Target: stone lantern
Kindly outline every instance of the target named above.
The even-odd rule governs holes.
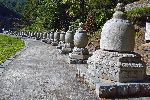
[[[146,64],[142,61],[141,60],[141,56],[138,54],[134,52],[135,30],[132,24],[127,20],[125,20],[124,15],[124,6],[122,3],[118,3],[114,14],[113,13],[113,18],[107,21],[104,25],[102,29],[101,35],[100,46],[100,50],[95,51],[91,57],[87,60],[88,66],[86,67],[81,66],[83,67],[78,66],[78,75],[79,77],[84,79],[85,82],[89,84],[90,89],[91,89],[95,90],[97,95],[104,98],[111,97],[115,97],[119,96],[119,97],[135,95],[135,96],[139,96],[143,93],[147,93],[150,94],[146,91],[150,91],[150,88],[145,88],[150,86],[150,83],[141,83],[147,80],[145,80],[146,76]]]
[[[53,46],[58,46],[60,39],[59,41],[60,37],[60,33],[58,29],[57,29],[55,33],[54,34],[54,41],[52,43]]]
[[[88,38],[87,34],[85,30],[83,30],[83,23],[79,23],[79,27],[74,36],[74,44],[75,46],[72,53],[69,53],[70,60],[68,61],[72,64],[76,64],[77,63],[81,64],[86,63],[86,62],[89,57],[90,56],[87,48],[84,48],[87,46],[88,42]]]
[[[69,26],[69,30],[66,32],[65,37],[65,43],[62,47],[61,50],[61,54],[66,54],[72,52],[72,50],[74,47],[74,40],[73,42],[74,38],[74,34],[72,30],[72,28],[73,27]]]

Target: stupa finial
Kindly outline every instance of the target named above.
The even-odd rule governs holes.
[[[113,15],[113,18],[122,19],[124,18],[124,13],[125,9],[124,4],[120,1],[122,0],[118,0],[118,3],[115,9],[114,8],[115,12]]]

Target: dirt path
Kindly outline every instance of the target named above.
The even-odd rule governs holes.
[[[98,100],[98,99],[95,94],[91,93],[90,92],[87,88],[87,87],[82,84],[75,79],[76,71],[77,71],[75,65],[71,65],[67,64],[66,60],[67,56],[65,55],[60,55],[58,51],[53,47],[47,44],[31,39],[25,39],[28,48],[25,50],[18,56],[6,67],[4,72],[0,78],[0,100]]]

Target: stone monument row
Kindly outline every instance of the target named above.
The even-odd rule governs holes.
[[[134,52],[135,36],[135,31],[134,27],[129,20],[125,20],[124,14],[125,16],[124,10],[124,6],[122,3],[118,3],[116,7],[115,12],[112,19],[108,20],[104,25],[102,29],[100,43],[100,50],[95,51],[92,56],[88,59],[87,64],[88,62],[88,67],[78,67],[78,72],[77,76],[83,79],[85,83],[89,84],[90,89],[95,90],[97,95],[100,97],[108,98],[109,97],[115,97],[119,96],[120,97],[125,96],[129,96],[136,95],[134,96],[145,95],[150,95],[150,87],[149,89],[150,83],[144,83],[146,79],[146,64],[141,60],[141,56],[138,54]]]

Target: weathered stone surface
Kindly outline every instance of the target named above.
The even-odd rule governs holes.
[[[52,46],[58,46],[60,39],[60,32],[57,30],[54,34],[54,41],[52,42]]]
[[[80,22],[79,27],[74,36],[74,43],[75,47],[81,48],[85,48],[88,43],[88,37],[85,31],[84,29],[83,31],[83,23],[81,23]]]
[[[83,64],[81,63],[85,64],[86,63],[88,58],[91,56],[88,51],[88,49],[84,48],[80,48],[74,47],[73,51],[71,52],[73,53],[69,53],[70,63],[73,64],[78,63],[79,64]]]
[[[89,73],[90,73],[94,76],[98,76],[100,78],[108,80],[122,82],[126,82],[142,80],[145,78],[146,70],[146,64],[142,61],[141,60],[141,56],[139,54],[133,53],[124,53],[112,52],[100,50],[95,51],[97,52],[92,53],[94,54],[88,59],[88,69]]]
[[[60,32],[57,30],[54,34],[54,42],[59,42],[60,40]]]
[[[99,79],[99,78],[94,76],[88,72],[88,65],[87,67],[85,66],[78,66],[77,68],[78,72],[77,74],[77,78],[82,78],[82,82],[88,84],[89,88],[92,89],[90,88],[94,89],[98,97],[99,96],[101,98],[115,98],[119,97],[123,98],[124,97],[129,98],[127,97],[132,97],[139,96],[137,97],[144,96],[150,96],[150,81],[149,79],[145,79],[141,81],[135,82],[131,83],[133,82],[123,83],[118,82],[114,82],[107,80],[103,79]]]
[[[112,19],[110,20],[105,23],[103,28],[102,29],[101,35],[100,46],[101,49],[107,50],[120,51],[120,52],[125,51],[133,51],[134,49],[134,36],[135,38],[134,33],[135,33],[133,25],[128,21],[127,20],[117,19]]]
[[[15,59],[9,64],[2,75],[2,77],[0,74],[0,100],[99,100],[99,98],[94,94],[89,91],[87,87],[83,85],[75,78],[76,74],[76,69],[77,65],[71,65],[66,62],[67,55],[60,55],[57,50],[53,46],[46,44],[42,42],[27,38],[25,41],[27,41],[27,46],[28,48],[24,51]]]
[[[124,8],[122,3],[118,3],[115,10],[116,10],[114,14],[113,13],[113,18],[107,21],[104,25],[102,29],[101,36],[100,44],[100,48],[104,50],[108,50],[122,52],[127,52],[134,51],[135,37],[135,31],[134,27],[129,21],[124,19],[124,12],[123,14]]]
[[[150,7],[150,1],[148,0],[142,0],[142,2],[140,1],[134,2],[130,4],[128,4],[125,6],[125,10],[128,11],[134,10],[137,9],[146,7]]]
[[[74,38],[74,34],[72,30],[71,26],[69,26],[69,30],[66,32],[65,39],[65,43],[74,44],[74,40],[73,42]]]
[[[71,53],[69,53],[70,63],[79,63],[79,64],[83,63],[87,61],[88,57],[90,57],[89,52],[87,48],[85,48],[88,43],[88,37],[86,33],[83,29],[83,23],[81,23],[80,22],[79,27],[74,36],[74,43],[75,47],[73,48],[73,52]]]
[[[64,28],[60,33],[60,41],[63,43],[65,43],[65,34],[66,34],[64,30]]]
[[[74,34],[73,34],[71,26],[69,26],[69,30],[66,32],[65,37],[65,44],[63,44],[61,50],[61,54],[66,54],[71,53],[73,48],[74,48],[74,40],[73,42],[74,38]]]

